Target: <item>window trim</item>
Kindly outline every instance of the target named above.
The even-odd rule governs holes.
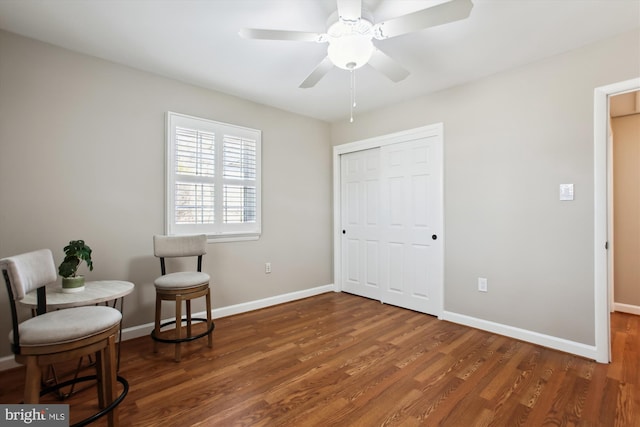
[[[259,130],[198,117],[167,111],[166,118],[165,151],[165,233],[170,235],[193,234],[206,234],[209,242],[222,242],[256,240],[260,237],[262,231],[261,216],[261,142],[262,132]],[[175,184],[177,180],[175,170],[175,134],[174,129],[178,126],[189,126],[189,124],[200,130],[210,131],[214,133],[216,138],[215,149],[215,178],[216,186],[214,197],[220,200],[217,206],[221,207],[224,183],[228,183],[229,179],[223,176],[223,142],[225,134],[231,136],[252,139],[256,141],[256,167],[255,176],[256,198],[256,221],[251,223],[244,223],[224,224],[221,217],[216,216],[216,224],[175,224]],[[221,213],[216,208],[216,214]],[[238,183],[242,183],[241,178]]]

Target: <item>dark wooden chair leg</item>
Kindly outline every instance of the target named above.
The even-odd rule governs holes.
[[[176,342],[175,347],[175,361],[178,362],[181,360],[181,344],[179,341],[181,338],[182,309],[182,300],[180,296],[176,296],[176,318],[175,339],[179,342]]]

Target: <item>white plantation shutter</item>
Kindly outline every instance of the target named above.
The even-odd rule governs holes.
[[[234,240],[258,237],[261,231],[260,210],[260,161],[261,135],[260,131],[169,112],[167,116],[167,234],[182,234],[205,233],[212,239],[225,239]]]
[[[175,224],[212,224],[216,221],[214,213],[215,209],[214,202],[215,198],[214,189],[214,184],[183,182],[175,182]]]
[[[175,193],[175,223],[184,225],[191,224],[213,224],[215,220],[214,210],[215,194],[215,144],[215,133],[208,132],[176,126],[174,130],[175,134],[175,142],[174,146],[175,160],[174,164],[175,182],[173,189]]]
[[[256,196],[256,141],[242,138],[231,135],[225,135],[223,142],[224,208],[223,217],[224,223],[236,223],[255,222],[257,205]]]

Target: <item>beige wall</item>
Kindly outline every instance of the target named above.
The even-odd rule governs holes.
[[[616,303],[640,306],[640,113],[612,119],[614,163],[614,240],[615,244],[614,269],[614,298]]]
[[[334,145],[440,122],[444,122],[445,266],[445,310],[594,346],[594,197],[593,132],[594,88],[640,76],[640,33],[636,31],[468,84],[368,113],[357,114],[354,123],[343,122],[332,124],[332,140]],[[560,183],[574,183],[575,201],[559,202]],[[477,292],[477,277],[488,277],[488,294]]]
[[[96,269],[87,276],[92,279],[129,279],[138,285],[125,306],[125,327],[149,323],[153,315],[153,280],[160,267],[152,255],[151,236],[163,230],[164,112],[170,110],[263,129],[263,237],[257,242],[211,244],[204,268],[213,276],[215,308],[328,284],[332,282],[331,249],[331,156],[329,146],[439,122],[445,123],[445,310],[591,345],[594,341],[593,242],[593,88],[640,76],[640,33],[635,32],[478,81],[373,112],[358,114],[354,122],[324,123],[0,32],[0,257],[49,246],[60,262],[63,247],[69,239],[84,238],[94,248]],[[577,197],[572,203],[558,201],[558,184],[574,183]],[[476,289],[478,277],[488,277],[489,292],[481,295]],[[2,310],[0,325],[8,332],[9,316]],[[0,340],[0,356],[10,354],[6,340]],[[264,261],[273,263],[273,274],[264,275]],[[0,303],[6,307],[6,292],[0,292]]]
[[[331,157],[329,124],[68,51],[0,31],[0,258],[48,246],[60,263],[63,246],[71,239],[84,238],[94,251],[94,271],[86,274],[89,280],[116,279],[135,281],[136,291],[126,299],[124,328],[152,322],[154,297],[153,280],[159,273],[159,263],[152,255],[152,234],[163,233],[165,125],[165,112],[169,110],[263,130],[263,235],[258,241],[210,244],[203,268],[212,275],[214,309],[332,283],[331,256]],[[0,357],[11,354],[6,337],[11,325],[8,310],[0,310]],[[0,307],[7,308],[6,290],[0,291]],[[273,272],[265,276],[264,262],[271,261]]]

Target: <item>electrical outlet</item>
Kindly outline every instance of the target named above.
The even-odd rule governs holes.
[[[265,274],[267,274],[271,273],[271,264],[270,262],[266,262],[265,265]]]
[[[487,279],[485,278],[478,278],[478,291],[483,292],[488,292],[488,286]]]

